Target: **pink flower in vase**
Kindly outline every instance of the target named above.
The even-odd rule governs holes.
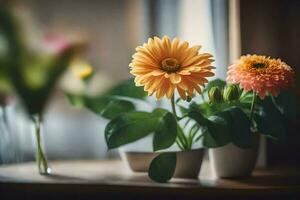
[[[62,54],[65,50],[70,48],[72,46],[70,41],[66,38],[61,36],[53,35],[46,35],[46,36],[43,40],[43,48],[47,53],[54,54]]]

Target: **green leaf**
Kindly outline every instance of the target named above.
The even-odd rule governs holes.
[[[14,64],[20,61],[23,48],[23,43],[20,31],[18,26],[17,25],[16,20],[12,12],[12,9],[7,5],[1,5],[0,8],[0,32],[3,36],[7,43],[9,52],[7,59],[10,64],[14,63]],[[6,66],[1,66],[4,67],[10,68],[11,66],[10,67]]]
[[[234,107],[229,110],[229,112],[232,120],[228,119],[226,119],[232,123],[228,126],[230,126],[232,135],[232,142],[237,146],[241,148],[248,148],[252,147],[254,143],[254,139],[253,134],[250,129],[251,123],[248,117],[240,108]]]
[[[95,113],[101,116],[106,118],[111,119],[123,113],[125,113],[130,112],[135,110],[135,108],[134,104],[129,101],[116,98],[112,97],[96,97],[92,98],[90,97],[86,97],[85,99],[86,103],[86,107]]]
[[[112,119],[117,116],[123,113],[130,112],[135,110],[135,108],[134,104],[128,101],[119,99],[116,99],[109,101],[108,105],[102,110],[101,115],[106,118],[108,119]]]
[[[120,99],[118,98],[103,96],[99,97],[88,97],[83,95],[66,93],[66,95],[68,99],[71,104],[72,105],[79,108],[84,107],[101,116],[106,118],[111,119],[123,113],[124,113],[136,110],[134,104],[129,101]]]
[[[88,97],[83,95],[66,93],[66,95],[68,99],[71,104],[72,105],[79,108],[85,107],[87,108],[96,114],[108,119],[112,119],[120,114],[130,112],[135,110],[135,107],[133,103],[124,99],[121,99],[117,97],[112,96],[108,96],[92,97]]]
[[[219,79],[215,79],[209,82],[208,83],[204,89],[203,92],[205,92],[209,91],[212,87],[216,87],[223,88],[226,86],[226,82],[223,80]]]
[[[221,104],[211,104],[207,102],[205,102],[200,104],[199,103],[198,108],[201,113],[203,113],[204,116],[207,117],[211,116],[218,112],[218,110],[217,106]]]
[[[199,111],[194,110],[189,112],[189,117],[193,119],[201,126],[206,128],[203,133],[204,135],[203,142],[204,146],[209,147],[217,147],[222,146],[230,142],[231,137],[230,136],[230,131],[228,127],[227,121],[222,118],[222,117],[215,115],[208,118],[204,117]]]
[[[144,112],[131,112],[122,114],[110,121],[107,125],[105,129],[105,137],[107,145],[109,149],[116,148],[121,146],[135,141],[142,138],[155,131],[157,123],[157,120],[154,118],[152,113]]]
[[[115,148],[124,145],[142,138],[154,131],[153,146],[154,151],[156,151],[170,147],[175,142],[177,134],[177,124],[176,120],[173,115],[173,114],[164,109],[155,109],[152,113],[144,112],[135,112],[125,113],[121,114],[108,123],[105,130],[106,141],[109,148]],[[118,106],[112,105],[114,109]],[[122,105],[120,109],[124,107]]]
[[[2,6],[0,9],[0,31],[7,43],[7,62],[6,71],[11,83],[18,94],[21,98],[23,103],[24,103],[29,114],[33,114],[42,113],[52,91],[61,75],[69,65],[70,60],[72,59],[77,49],[75,46],[71,46],[52,58],[50,62],[44,62],[41,55],[37,54],[39,56],[30,56],[30,54],[23,43],[22,31],[19,29],[17,21],[14,17],[9,6]],[[38,57],[41,62],[37,62],[33,57]],[[30,82],[28,79],[28,75],[33,78]]]
[[[105,95],[110,96],[108,95],[115,96],[122,96],[134,98],[140,99],[144,99],[147,95],[147,94],[143,89],[143,87],[138,87],[135,85],[134,78],[130,78],[130,79],[124,81],[119,84],[107,92]]]
[[[299,111],[296,109],[298,108],[296,100],[295,95],[293,95],[291,91],[285,90],[287,91],[283,91],[277,96],[279,97],[274,97],[274,104],[277,109],[289,120],[295,120]]]
[[[168,152],[166,153],[162,153],[155,157],[152,161],[148,172],[148,176],[153,180],[160,183],[164,183],[171,179],[174,173],[175,172],[177,159],[176,154],[175,152]]]
[[[222,146],[230,142],[232,142],[238,146],[242,148],[246,148],[251,147],[253,143],[253,139],[252,134],[250,130],[250,121],[248,117],[244,111],[237,107],[236,108],[237,103],[228,104],[228,103],[215,104],[201,103],[203,104],[191,106],[188,116],[193,119],[201,126],[206,128],[203,133],[204,135],[203,141],[205,146],[210,147],[217,147]]]
[[[153,150],[156,151],[168,148],[173,145],[176,139],[177,135],[177,122],[175,118],[172,113],[171,113],[166,110],[162,109],[158,108],[160,109],[155,109],[153,112],[154,116],[157,117],[158,124],[156,129],[155,132],[153,140]]]
[[[93,112],[105,118],[112,119],[119,115],[123,113],[130,112],[135,110],[135,106],[132,100],[135,99],[144,99],[147,95],[140,86],[136,88],[133,77],[119,84],[110,90],[98,96],[92,97],[84,95],[80,96],[75,94],[66,94],[71,104],[75,106],[84,106]]]
[[[207,131],[203,132],[205,133],[204,135],[203,142],[204,146],[211,148],[223,146],[229,143],[231,140],[229,127],[226,121],[222,117],[218,116],[213,116],[209,117],[209,122],[207,125]]]
[[[272,139],[273,141],[278,142],[285,142],[287,138],[286,128],[283,124],[280,118],[281,117],[276,116],[270,117],[266,117],[268,116],[264,114],[260,116],[256,114],[254,118],[257,124],[257,126],[258,132]]]
[[[211,147],[215,147],[222,146],[230,142],[234,143],[236,146],[243,148],[247,148],[252,147],[253,143],[253,136],[250,130],[250,126],[251,124],[249,119],[247,115],[239,108],[235,107],[232,107],[222,112],[218,113],[214,115],[209,118],[211,122],[207,126],[207,130],[210,131],[205,133],[204,142],[205,146]]]
[[[67,68],[77,49],[77,46],[73,46],[67,49],[66,49],[61,53],[54,58],[51,62],[47,62],[46,66],[41,64],[39,67],[40,68],[48,69],[46,80],[42,82],[44,83],[38,88],[31,88],[25,78],[22,80],[23,77],[22,72],[23,69],[19,68],[15,69],[15,70],[20,72],[18,73],[10,72],[16,75],[14,75],[13,83],[17,91],[22,98],[25,104],[29,114],[41,113],[44,109],[48,99],[57,82],[63,73]],[[31,72],[35,74],[35,71]]]
[[[251,105],[253,98],[253,92],[247,92],[243,91],[241,95],[239,100],[241,103],[245,103],[246,104]]]
[[[183,106],[179,105],[176,106],[178,107],[180,111],[182,116],[184,116],[188,114],[189,110],[189,109]]]
[[[108,105],[111,99],[108,97],[103,96],[97,97],[89,97],[85,96],[84,98],[85,100],[85,104],[86,108],[87,108],[93,112],[99,115],[101,115],[106,106]]]
[[[189,112],[188,115],[189,117],[193,119],[201,126],[207,126],[207,125],[209,122],[209,120],[202,115],[198,110],[193,110]]]
[[[275,106],[272,101],[270,97],[268,97],[263,100],[259,100],[260,107],[261,105],[259,114],[255,114],[255,120],[257,124],[258,131],[262,134],[267,135],[265,136],[269,137],[278,142],[280,141],[283,142],[287,139],[287,123],[286,119],[283,115]]]

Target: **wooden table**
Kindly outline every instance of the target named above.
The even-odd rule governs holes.
[[[285,199],[290,196],[293,199],[300,199],[300,170],[296,167],[279,167],[266,170],[255,170],[252,177],[238,180],[232,179],[215,179],[212,175],[208,162],[205,162],[202,168],[199,180],[194,180],[172,179],[170,183],[162,184],[152,182],[145,174],[132,174],[120,160],[108,160],[104,161],[51,161],[52,175],[48,176],[40,176],[37,171],[35,163],[27,163],[15,165],[0,166],[0,199],[6,200],[15,199],[99,199],[157,199],[161,198],[166,199],[214,199],[255,198]]]

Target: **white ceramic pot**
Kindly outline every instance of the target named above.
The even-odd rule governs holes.
[[[186,151],[177,151],[177,163],[174,175],[173,177],[178,178],[189,178],[196,179],[198,178],[201,166],[204,153],[204,149],[194,149],[196,150]],[[151,162],[159,153],[147,152],[139,152],[125,151],[121,152],[121,159],[128,165],[128,167],[134,172],[140,172],[144,173],[148,172],[149,167]]]
[[[255,167],[258,155],[258,143],[259,137],[255,137],[255,143],[254,147],[250,148],[240,148],[235,145],[231,143],[221,147],[209,149],[209,158],[211,165],[213,173],[217,178],[239,178],[244,177],[251,176],[252,172]]]

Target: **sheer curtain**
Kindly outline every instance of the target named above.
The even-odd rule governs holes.
[[[41,28],[51,28],[58,31],[66,29],[70,32],[79,32],[85,34],[91,39],[91,52],[88,56],[94,65],[103,76],[99,76],[100,81],[105,78],[115,82],[129,76],[127,67],[135,47],[146,41],[148,37],[168,35],[172,38],[177,36],[182,40],[190,41],[191,45],[199,44],[204,47],[200,51],[212,53],[215,57],[216,77],[224,78],[229,59],[228,28],[228,0],[122,0],[103,1],[91,0],[88,5],[84,0],[73,1],[67,0],[49,2],[45,0],[28,0],[26,6],[34,17]],[[85,110],[77,110],[70,106],[63,97],[51,102],[47,111],[45,127],[45,138],[48,154],[51,159],[104,158],[108,156],[103,133],[107,121]],[[21,159],[33,159],[33,147],[30,132],[24,117],[19,115],[23,122],[16,131],[19,144],[15,144],[20,148]],[[169,102],[164,101],[157,104],[160,106],[169,108]],[[103,81],[95,84],[103,87],[109,81]],[[152,150],[149,138],[146,142],[149,150]],[[141,144],[141,148],[145,150],[145,146]]]
[[[229,60],[228,37],[228,0],[186,0],[184,1],[180,1],[180,5],[179,7],[180,11],[179,26],[179,36],[184,40],[190,41],[192,45],[199,44],[203,45],[201,51],[206,52],[213,54],[215,60],[214,65],[216,68],[215,73],[217,78],[221,78],[224,79],[226,75],[226,71],[228,64]]]

